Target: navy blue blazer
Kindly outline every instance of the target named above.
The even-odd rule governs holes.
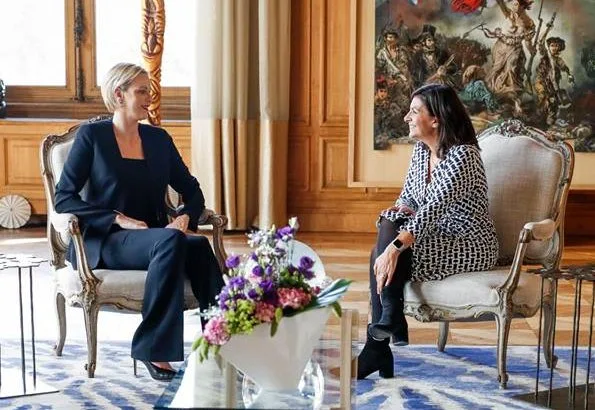
[[[102,243],[113,225],[118,211],[122,211],[127,194],[119,182],[119,167],[122,158],[116,141],[112,120],[106,120],[82,125],[77,132],[73,145],[56,188],[55,201],[55,208],[58,213],[73,213],[79,218],[88,262],[91,268],[96,268],[99,264]],[[160,128],[139,123],[139,132],[142,143],[142,147],[149,172],[152,200],[156,207],[155,211],[159,226],[165,226],[168,222],[165,204],[165,197],[168,184],[181,194],[185,205],[177,214],[189,214],[189,229],[196,230],[199,218],[204,209],[204,196],[197,181],[190,173],[168,133]],[[67,259],[76,267],[73,244],[71,242]],[[84,194],[80,192],[87,183]]]

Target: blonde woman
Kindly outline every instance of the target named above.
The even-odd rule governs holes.
[[[121,63],[110,69],[101,88],[103,99],[108,110],[114,114],[112,119],[82,125],[79,129],[56,190],[56,211],[76,214],[81,222],[84,242],[90,267],[127,270],[148,269],[142,313],[143,319],[135,333],[132,343],[132,357],[143,362],[154,380],[171,380],[175,373],[169,362],[183,360],[183,295],[184,277],[189,278],[194,293],[202,310],[213,303],[223,284],[221,271],[207,238],[199,236],[186,236],[186,230],[196,230],[198,219],[204,209],[204,197],[198,182],[189,172],[167,132],[162,129],[138,122],[147,118],[150,100],[148,73],[142,68],[133,64]],[[168,222],[164,200],[168,184],[182,195],[185,205],[172,222]],[[75,266],[76,262],[71,243],[67,259]]]

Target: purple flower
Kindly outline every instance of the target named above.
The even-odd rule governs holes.
[[[219,307],[223,310],[225,311],[228,310],[227,301],[228,303],[229,297],[229,296],[227,292],[225,291],[226,289],[224,288],[224,291],[221,292],[219,296]]]
[[[315,275],[313,271],[309,270],[303,270],[301,272],[305,279],[308,280],[312,279]]]
[[[232,277],[229,282],[228,286],[232,289],[236,289],[240,290],[244,288],[246,281],[244,277]]]
[[[250,257],[253,261],[258,262],[258,257],[256,253],[254,252],[252,252],[250,256]]]
[[[253,267],[252,272],[253,275],[258,277],[262,277],[264,272],[262,267],[259,265]]]
[[[265,280],[263,280],[259,285],[265,294],[270,292],[274,292],[275,291],[275,287],[273,281],[269,279]]]
[[[249,298],[254,300],[258,298],[259,296],[259,294],[257,290],[255,289],[250,289],[248,293],[248,296]]]
[[[276,233],[276,237],[285,241],[293,237],[294,231],[294,229],[289,226],[285,226],[285,227],[279,229]]]
[[[267,276],[271,276],[273,273],[273,267],[269,265],[267,267],[266,265],[265,272]]]
[[[300,270],[306,270],[310,269],[314,265],[314,261],[309,257],[307,256],[303,256],[300,260],[300,264],[299,266]]]
[[[228,257],[225,263],[226,267],[230,269],[233,269],[239,266],[240,262],[240,257],[237,255],[232,255]]]

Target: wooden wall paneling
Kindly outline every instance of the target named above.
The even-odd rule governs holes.
[[[29,138],[25,139],[13,136],[4,137],[6,184],[7,186],[24,185],[37,185],[42,184],[39,161],[39,138]]]
[[[163,127],[171,136],[186,165],[190,168],[191,164],[191,129],[189,121],[163,121]]]
[[[595,237],[595,189],[588,190],[570,190],[565,217],[565,231],[567,235],[578,236],[584,236]]]
[[[347,169],[344,165],[347,163],[348,147],[346,136],[332,137],[334,136],[325,136],[320,138],[320,151],[322,156],[321,167],[321,175],[323,176],[321,190],[332,189],[345,189],[347,184]]]
[[[322,27],[320,31],[320,55],[321,93],[320,112],[322,126],[347,126],[349,119],[349,69],[348,71],[350,51],[349,47],[350,29],[350,11],[349,2],[342,0],[323,0],[320,16]]]
[[[31,205],[33,214],[46,214],[45,196],[40,171],[39,148],[42,139],[49,134],[63,133],[77,121],[53,121],[17,120],[9,119],[0,121],[0,171],[2,175],[0,179],[0,196],[11,194],[17,194],[26,198]]]
[[[290,136],[289,141],[288,170],[288,188],[290,192],[306,192],[310,190],[310,137],[306,135],[307,136],[294,135],[296,136]]]
[[[290,79],[291,77],[290,92],[290,125],[294,127],[297,126],[304,126],[309,127],[311,124],[311,54],[312,42],[311,38],[312,8],[312,0],[301,0],[299,1],[293,1],[291,5],[291,34],[293,41],[291,52]]]

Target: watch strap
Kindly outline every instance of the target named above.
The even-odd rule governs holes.
[[[396,239],[392,241],[392,245],[400,252],[403,252],[406,248],[405,244],[399,239],[397,237]]]

